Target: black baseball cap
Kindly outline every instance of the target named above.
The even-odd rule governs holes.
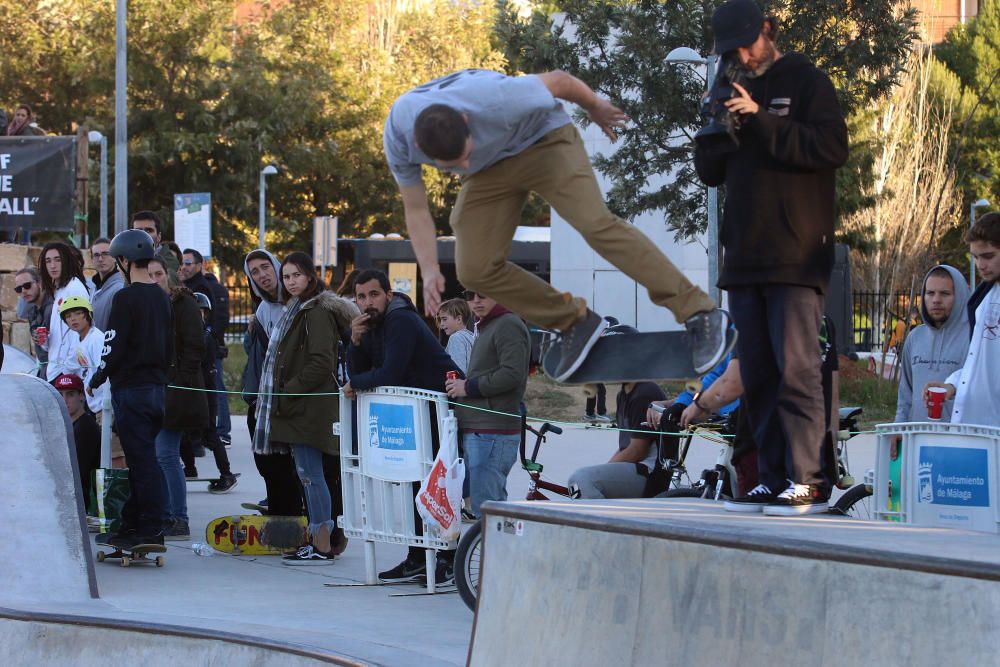
[[[754,0],[729,0],[717,8],[712,17],[712,27],[715,40],[714,53],[721,55],[740,47],[746,47],[756,41],[763,27],[764,19],[761,9]]]

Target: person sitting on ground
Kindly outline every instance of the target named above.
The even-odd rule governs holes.
[[[268,454],[280,447],[290,447],[306,500],[310,543],[282,559],[286,565],[329,565],[346,547],[346,539],[335,518],[343,513],[343,499],[339,489],[330,490],[324,474],[324,454],[339,460],[338,444],[333,432],[333,423],[340,420],[337,377],[338,359],[351,332],[351,324],[359,313],[355,305],[325,290],[314,269],[312,258],[302,252],[293,252],[285,258],[280,269],[283,288],[287,296],[284,313],[273,329],[261,379],[254,452]]]
[[[71,373],[63,373],[51,383],[59,392],[65,402],[70,419],[73,425],[73,431],[80,483],[83,494],[83,503],[86,507],[91,491],[91,482],[95,470],[100,466],[101,434],[95,417],[86,410],[84,383],[79,376]]]
[[[403,386],[443,392],[448,372],[463,374],[419,315],[409,297],[390,290],[388,276],[382,271],[371,269],[360,272],[355,281],[355,299],[362,313],[352,321],[351,339],[348,354],[349,383],[342,388],[348,398],[354,398],[356,391],[382,386]],[[379,573],[379,579],[385,583],[418,581],[427,575],[423,549],[411,546],[405,560],[392,569]],[[454,580],[453,567],[454,551],[439,551],[435,568],[435,581],[440,584]],[[422,535],[422,523],[415,511],[414,518],[416,535]],[[436,455],[439,444],[434,433],[432,447]],[[432,408],[431,415],[432,430],[436,430],[436,419]],[[414,496],[419,491],[419,483],[414,483]]]
[[[201,431],[202,442],[207,449],[211,450],[220,476],[209,484],[209,492],[215,494],[227,493],[237,485],[238,477],[232,473],[226,447],[219,437],[215,424],[219,402],[228,400],[228,395],[210,391],[207,392],[208,414],[207,426]],[[202,320],[202,348],[201,367],[203,387],[215,389],[216,383],[216,361],[218,354],[216,350],[217,342],[211,326],[212,318],[212,305],[207,295],[200,293],[194,293],[194,298],[201,312]],[[191,470],[193,476],[197,478],[197,470]]]
[[[947,389],[946,400],[954,399],[951,415],[952,423],[976,424],[1000,427],[1000,383],[996,379],[1000,374],[1000,282],[1000,212],[990,212],[980,217],[965,236],[982,282],[970,297],[967,308],[972,334],[968,352],[963,367],[953,372],[944,382],[928,382],[924,390],[924,400],[929,408],[930,398],[928,390],[933,386]]]
[[[476,336],[469,330],[469,326],[472,322],[472,313],[467,302],[463,299],[451,299],[442,303],[437,317],[440,328],[448,337],[445,350],[463,373],[468,374],[469,361]]]
[[[46,377],[46,367],[48,359],[47,346],[39,345],[38,327],[48,327],[50,322],[53,299],[51,295],[43,288],[40,273],[33,267],[27,267],[15,273],[15,291],[19,296],[16,308],[17,318],[28,321],[30,334],[33,342],[36,360],[39,364],[38,376]]]
[[[66,298],[73,296],[83,297],[89,301],[90,297],[81,267],[67,244],[59,242],[45,244],[39,257],[39,265],[38,270],[41,275],[43,288],[53,299],[53,304],[48,325],[47,341],[45,345],[49,359],[56,359],[64,356],[61,349],[69,333],[68,327],[60,316],[59,307]],[[50,381],[60,374],[50,364],[46,370],[46,377]],[[72,341],[66,344],[73,345]]]
[[[60,315],[70,331],[59,348],[59,357],[50,357],[49,363],[50,371],[58,376],[64,374],[73,374],[79,376],[86,385],[97,371],[101,358],[104,345],[104,332],[93,326],[93,309],[91,304],[85,297],[71,296],[63,300],[60,310]],[[100,415],[103,409],[104,397],[108,387],[102,384],[87,400],[87,406],[94,415]]]
[[[476,318],[477,335],[472,350],[466,379],[448,379],[445,386],[450,397],[460,399],[456,408],[471,497],[471,513],[478,519],[482,502],[507,499],[507,477],[517,457],[521,431],[519,411],[527,386],[531,347],[529,332],[521,318],[493,300],[472,291],[466,291],[465,296]]]
[[[155,439],[162,427],[167,378],[173,353],[172,314],[169,298],[149,277],[147,266],[154,255],[152,238],[141,230],[125,230],[115,236],[109,249],[119,268],[125,274],[128,285],[117,293],[113,300],[102,358],[98,370],[87,385],[89,393],[109,379],[116,426],[126,458],[130,491],[121,512],[122,522],[118,532],[110,538],[109,545],[127,549],[139,544],[162,544],[166,497],[165,481],[155,454]]]
[[[164,540],[186,540],[190,538],[189,518],[187,512],[185,475],[181,465],[180,452],[181,441],[185,431],[208,429],[209,423],[208,395],[203,391],[205,387],[201,366],[204,350],[202,317],[195,297],[187,288],[170,286],[168,269],[160,257],[154,257],[149,263],[147,271],[151,279],[170,296],[173,318],[174,354],[168,376],[163,425],[155,439],[156,455],[166,483],[167,496]]]
[[[255,313],[244,337],[243,345],[247,358],[242,378],[242,398],[247,404],[247,423],[252,443],[256,430],[257,423],[256,414],[261,376],[272,330],[281,317],[284,310],[284,295],[279,277],[280,263],[271,253],[264,249],[258,249],[248,253],[243,264],[255,309]],[[266,496],[262,504],[269,514],[284,516],[299,516],[304,510],[301,486],[290,451],[276,451],[269,454],[253,452],[254,462],[259,473],[265,482]]]

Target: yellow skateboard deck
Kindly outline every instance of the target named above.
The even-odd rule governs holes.
[[[280,555],[308,542],[307,518],[302,516],[238,515],[218,517],[209,522],[206,528],[206,542],[214,549],[224,553],[238,555]]]

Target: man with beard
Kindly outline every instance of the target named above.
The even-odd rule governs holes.
[[[453,371],[464,377],[460,370],[419,315],[408,296],[391,292],[387,275],[380,270],[364,270],[356,277],[354,291],[357,305],[362,313],[352,321],[351,343],[348,349],[348,364],[350,380],[343,388],[344,395],[353,398],[356,391],[382,386],[406,386],[444,393],[448,371]],[[425,560],[421,548],[410,547],[406,559],[396,567],[378,574],[382,582],[402,582],[417,581],[426,575]],[[436,584],[446,584],[453,581],[454,551],[438,552],[435,579]],[[432,416],[431,421],[435,452],[437,447],[436,421]],[[417,535],[422,534],[421,523],[414,512]],[[420,484],[414,483],[415,494]]]
[[[725,102],[726,111],[740,121],[732,141],[724,146],[699,141],[694,156],[698,175],[707,186],[726,186],[726,203],[720,233],[726,256],[718,285],[728,291],[732,316],[739,331],[738,350],[747,413],[757,444],[760,483],[748,495],[726,503],[726,510],[782,515],[801,515],[827,511],[830,490],[824,480],[821,451],[825,435],[824,402],[821,381],[821,361],[815,350],[834,256],[835,171],[848,159],[847,129],[832,81],[802,54],[783,54],[776,49],[777,19],[764,16],[754,0],[728,0],[711,17],[716,51],[723,59],[720,76],[735,66],[746,75],[746,85],[732,84],[737,95]]]

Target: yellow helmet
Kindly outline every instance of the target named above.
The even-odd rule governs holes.
[[[93,315],[93,309],[92,305],[88,299],[84,297],[74,295],[63,299],[59,305],[59,313],[61,317],[70,310],[75,309],[84,309],[88,311]]]

